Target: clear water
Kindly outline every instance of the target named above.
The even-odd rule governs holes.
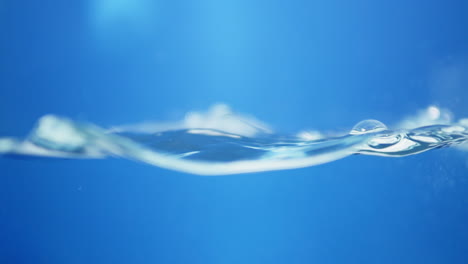
[[[340,135],[328,135],[315,131],[306,131],[293,135],[284,135],[272,132],[265,124],[257,120],[236,114],[230,110],[228,106],[220,104],[213,107],[206,113],[189,113],[183,121],[171,123],[157,123],[118,127],[107,130],[91,124],[76,122],[65,118],[49,115],[42,117],[28,138],[22,141],[10,138],[0,139],[0,152],[4,155],[25,155],[66,158],[88,158],[121,157],[138,161],[169,169],[203,175],[222,175],[298,168],[317,165],[333,161],[355,154],[397,157],[412,155],[441,147],[456,146],[463,148],[463,143],[468,141],[468,123],[465,118],[453,123],[450,112],[432,106],[421,112],[416,116],[408,118],[399,125],[403,127],[392,130],[380,121],[374,120],[365,120],[358,123],[347,133]]]
[[[467,264],[468,255],[468,150],[466,142],[468,107],[468,1],[342,1],[251,1],[170,1],[158,0],[28,1],[0,0],[0,193],[0,264],[18,263],[51,264],[85,263],[140,264],[285,264],[335,263],[364,264]],[[197,111],[221,101],[233,106],[217,105],[206,111]],[[199,177],[192,174],[219,175],[234,173],[226,177]],[[158,121],[131,124],[145,119]],[[237,174],[251,171],[268,171],[251,174]],[[267,123],[236,111],[254,115]]]

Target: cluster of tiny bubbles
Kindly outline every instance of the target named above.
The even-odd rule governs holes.
[[[349,134],[354,135],[359,135],[363,134],[372,133],[383,131],[388,129],[386,125],[381,122],[377,120],[370,119],[368,120],[364,120],[356,124],[352,129]]]

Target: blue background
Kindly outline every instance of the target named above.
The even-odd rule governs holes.
[[[215,102],[226,102],[239,112],[252,114],[284,133],[304,129],[347,131],[361,119],[376,118],[390,125],[431,104],[449,108],[459,117],[468,117],[468,1],[339,1],[211,0],[187,1],[113,0],[68,1],[50,0],[32,1],[1,0],[0,8],[0,136],[25,136],[41,115],[53,113],[106,126],[149,120],[177,120],[187,111],[205,109]],[[303,169],[219,177],[198,177],[119,159],[81,161],[0,159],[0,263],[384,263],[468,263],[468,155],[452,149],[444,149],[400,159],[356,156],[328,164]]]

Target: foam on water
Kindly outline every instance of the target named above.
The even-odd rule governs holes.
[[[179,122],[169,123],[143,124],[118,127],[106,130],[91,124],[76,122],[65,118],[49,115],[42,117],[29,136],[23,140],[11,138],[0,138],[0,156],[21,155],[67,158],[100,158],[114,156],[140,161],[164,168],[202,175],[221,175],[307,167],[333,161],[354,154],[358,154],[399,157],[415,154],[437,148],[453,145],[467,146],[459,144],[468,142],[468,128],[466,119],[451,123],[449,112],[432,106],[412,118],[402,121],[410,128],[400,127],[396,130],[390,130],[382,122],[375,120],[364,120],[355,125],[348,134],[336,137],[327,137],[322,133],[314,131],[301,132],[296,136],[285,136],[273,133],[267,125],[253,118],[235,114],[225,105],[216,105],[207,112],[203,113],[194,112],[187,114],[185,119]]]

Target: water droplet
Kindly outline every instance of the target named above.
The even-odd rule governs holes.
[[[427,113],[428,115],[431,120],[436,120],[440,118],[441,114],[441,113],[440,109],[434,106],[430,106],[429,108],[428,106]]]
[[[373,119],[369,120],[364,120],[355,125],[350,132],[351,135],[357,135],[371,133],[387,130],[387,129],[386,125],[381,122],[377,120],[371,120]]]

